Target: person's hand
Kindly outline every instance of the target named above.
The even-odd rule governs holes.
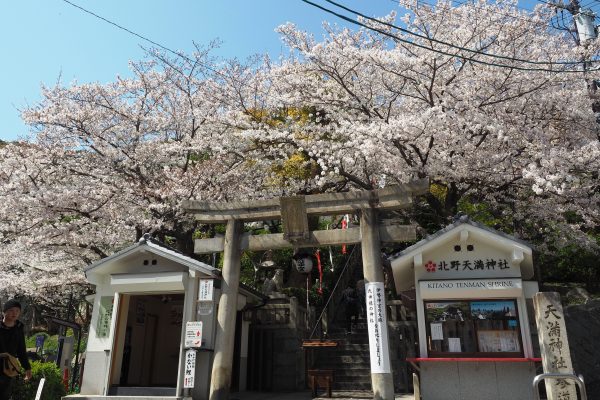
[[[32,376],[32,371],[30,370],[26,370],[25,372],[25,376],[24,380],[27,381],[31,380]]]

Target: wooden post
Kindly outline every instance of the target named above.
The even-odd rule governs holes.
[[[369,333],[371,364],[372,388],[375,400],[393,400],[395,396],[389,357],[389,343],[387,339],[387,322],[385,300],[385,292],[378,300],[367,292],[367,317]],[[381,256],[381,243],[377,218],[377,211],[371,208],[362,209],[360,224],[361,240],[364,278],[368,286],[382,288],[384,284],[384,277]],[[373,309],[371,302],[370,298],[374,298],[378,306]],[[374,334],[376,324],[382,330]],[[379,365],[375,367],[374,360],[378,360]],[[372,342],[377,339],[377,344]]]
[[[573,374],[570,352],[563,310],[560,299],[560,294],[555,292],[541,292],[535,294],[533,299],[534,303],[536,322],[538,329],[539,340],[544,373],[560,373]],[[548,400],[578,400],[575,384],[572,380],[562,379],[546,379],[545,382]]]
[[[221,295],[218,308],[217,325],[214,357],[210,388],[210,400],[228,400],[231,384],[237,304],[241,265],[240,237],[243,231],[243,225],[242,221],[232,219],[227,222],[224,249],[224,263],[222,275]]]

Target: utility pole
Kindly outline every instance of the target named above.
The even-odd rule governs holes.
[[[600,82],[596,80],[590,80],[586,74],[591,69],[591,64],[585,50],[589,41],[597,38],[597,27],[595,24],[595,13],[590,9],[582,9],[579,0],[570,0],[569,4],[564,6],[555,5],[567,10],[572,16],[574,22],[576,35],[575,39],[577,46],[581,46],[584,50],[583,59],[583,72],[589,95],[594,101],[592,105],[592,109],[596,116],[596,122],[600,125],[600,96],[597,92],[600,87]]]

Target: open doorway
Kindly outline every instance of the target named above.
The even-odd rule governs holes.
[[[125,295],[123,299],[123,306],[120,313],[115,350],[115,357],[111,377],[111,387],[110,394],[117,395],[174,395],[177,382],[184,298],[184,293],[165,293],[163,294]]]

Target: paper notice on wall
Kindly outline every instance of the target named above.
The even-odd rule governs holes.
[[[185,347],[190,348],[192,347],[197,348],[201,347],[202,341],[202,321],[191,321],[186,323],[185,342]]]
[[[431,330],[431,339],[434,340],[442,340],[444,339],[443,334],[442,323],[432,323],[430,324]]]
[[[213,290],[214,292],[213,285],[213,279],[200,279],[199,285],[198,298],[199,301],[213,301]]]
[[[451,352],[461,352],[461,345],[460,338],[448,338],[448,351]]]

